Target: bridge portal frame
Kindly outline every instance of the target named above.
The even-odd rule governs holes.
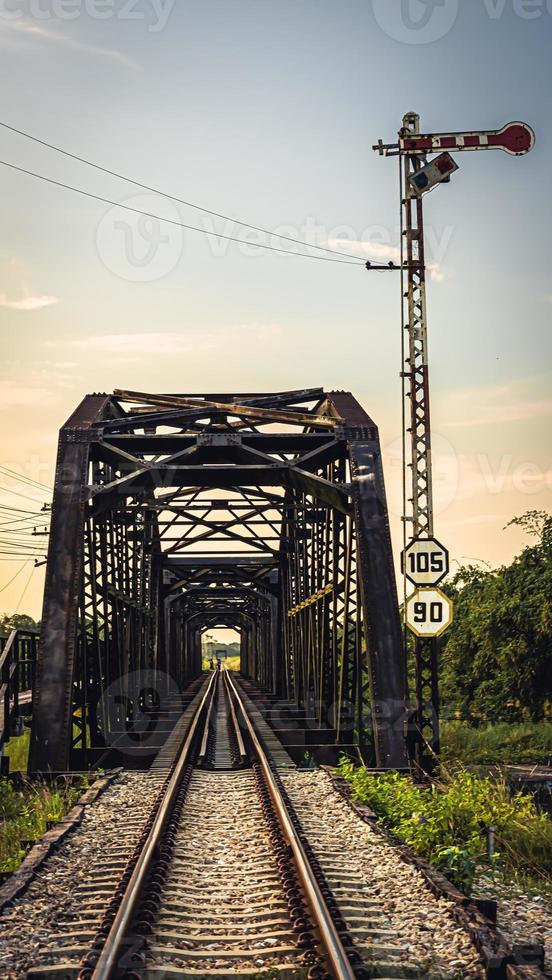
[[[106,731],[105,692],[113,685],[123,696],[128,672],[144,670],[171,674],[183,650],[172,650],[167,633],[167,600],[177,590],[193,612],[208,617],[214,612],[197,606],[196,584],[225,590],[219,617],[239,612],[250,617],[258,636],[262,624],[263,642],[249,658],[257,683],[320,713],[320,723],[334,722],[338,742],[347,728],[363,750],[372,732],[377,765],[399,767],[405,763],[405,724],[408,714],[405,660],[393,564],[379,437],[376,425],[350,393],[308,389],[299,392],[197,395],[152,395],[128,392],[87,396],[60,432],[43,610],[41,642],[36,675],[30,759],[31,771],[64,770]],[[227,494],[234,494],[230,518],[216,519]],[[208,542],[201,553],[186,549],[190,540]],[[197,667],[197,654],[186,662],[187,680]],[[222,554],[221,539],[237,553]],[[201,509],[208,494],[208,513]]]

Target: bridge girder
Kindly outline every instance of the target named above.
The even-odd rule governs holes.
[[[404,723],[407,713],[406,673],[377,426],[350,393],[307,389],[273,394],[155,395],[127,392],[87,396],[60,432],[40,646],[36,680],[30,766],[34,770],[63,770],[86,758],[87,746],[106,743],[108,719],[101,712],[107,690],[131,672],[165,674],[182,687],[201,669],[198,623],[239,622],[247,642],[241,668],[260,685],[314,713],[321,724],[333,723],[338,741],[355,740],[365,752],[373,742],[376,763],[389,767],[405,764]]]

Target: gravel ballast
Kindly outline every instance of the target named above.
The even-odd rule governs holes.
[[[361,934],[355,943],[368,966],[381,958],[417,969],[433,977],[473,980],[486,976],[479,955],[467,933],[453,918],[453,903],[433,896],[419,871],[402,860],[394,848],[355,814],[333,786],[327,774],[321,771],[280,773],[285,789],[307,835],[313,851],[343,911],[343,918],[350,927],[355,925],[352,908],[363,899],[385,915],[384,940],[365,939]],[[346,889],[334,889],[332,880],[342,865],[348,884]],[[361,914],[367,917],[371,914],[369,909]]]
[[[552,971],[552,901],[544,895],[527,891],[513,879],[499,873],[479,875],[474,886],[474,896],[493,897],[497,903],[497,925],[512,944],[541,944],[545,951],[545,970]]]
[[[82,889],[86,889],[102,864],[109,863],[110,855],[117,855],[117,860],[128,858],[161,786],[160,776],[129,772],[120,775],[93,805],[86,807],[81,824],[65,838],[58,850],[46,860],[25,892],[0,915],[0,975],[3,980],[22,980],[31,966],[44,962],[54,934],[82,916]]]

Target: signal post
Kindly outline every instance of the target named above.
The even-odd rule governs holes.
[[[423,199],[425,194],[446,181],[459,169],[450,152],[479,151],[498,149],[516,156],[525,154],[534,147],[535,134],[527,124],[518,122],[508,123],[499,130],[438,133],[421,133],[419,115],[411,111],[404,116],[397,143],[384,144],[380,139],[373,149],[383,156],[399,156],[401,204],[402,382],[404,430],[403,435],[403,544],[402,563],[404,592],[405,651],[407,626],[415,636],[415,708],[411,723],[414,727],[414,759],[425,770],[431,769],[439,749],[438,638],[452,622],[452,603],[437,586],[449,572],[448,551],[434,537],[431,434],[427,335],[426,272],[423,217]],[[407,599],[407,579],[417,588]],[[430,154],[439,154],[429,162]]]

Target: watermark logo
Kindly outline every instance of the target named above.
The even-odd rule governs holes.
[[[372,6],[377,24],[389,37],[397,41],[411,45],[432,43],[444,37],[454,26],[458,14],[459,0],[372,0]]]
[[[452,444],[441,434],[434,432],[432,436],[432,478],[434,502],[434,514],[438,515],[446,511],[457,498],[461,479],[461,474],[458,456]],[[384,471],[385,469],[389,513],[394,517],[400,517],[403,511],[402,492],[402,473],[403,469],[402,452],[402,440],[399,436],[383,447]],[[412,495],[410,469],[408,470],[407,491],[409,497]],[[410,459],[410,442],[406,441],[407,463]]]
[[[149,282],[161,279],[174,270],[183,252],[183,229],[179,227],[180,217],[178,210],[171,202],[152,195],[136,195],[122,202],[124,208],[115,206],[109,209],[97,226],[96,243],[98,254],[106,268],[121,278],[133,282]]]
[[[128,755],[139,755],[145,748],[152,750],[159,746],[159,733],[166,724],[167,704],[178,702],[179,690],[175,681],[166,672],[150,670],[134,671],[124,675],[112,682],[102,695],[97,705],[96,716],[106,745],[117,749],[122,753]]]
[[[147,25],[148,33],[159,33],[165,29],[175,5],[176,0],[0,0],[0,20],[17,23],[23,21],[73,21],[81,17],[87,17],[93,20],[102,21],[116,19],[122,21],[140,21]]]

